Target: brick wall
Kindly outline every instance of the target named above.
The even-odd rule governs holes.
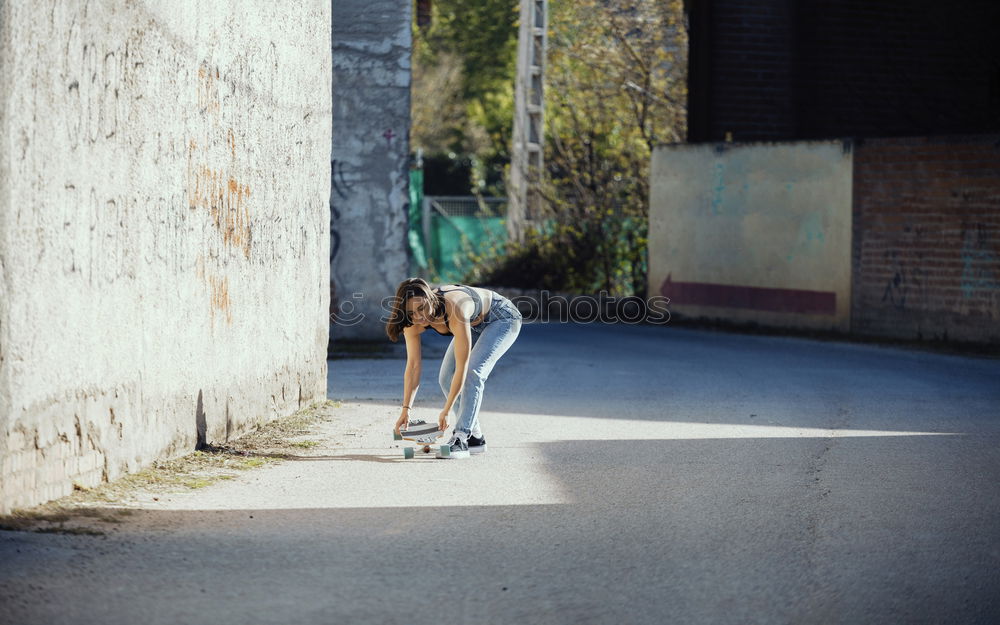
[[[1000,135],[868,139],[855,146],[853,185],[853,263],[852,332],[890,337],[1000,343]]]
[[[690,0],[688,4],[691,33],[690,110],[689,141],[719,141],[730,131],[736,141],[819,139],[849,136],[910,136],[1000,132],[1000,39],[994,31],[1000,20],[1000,3],[993,0],[957,0],[948,4],[937,0],[755,0]]]
[[[792,6],[787,0],[707,0],[690,2],[689,141],[722,140],[729,131],[737,141],[786,139],[793,136],[794,124],[792,89],[793,67]]]

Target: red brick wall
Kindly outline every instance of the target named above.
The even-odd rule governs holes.
[[[1000,135],[867,139],[855,145],[853,185],[853,252],[852,331],[862,334],[903,338],[936,339],[1000,344]]]

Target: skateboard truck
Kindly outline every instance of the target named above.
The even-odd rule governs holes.
[[[417,447],[407,446],[403,448],[404,458],[409,459],[414,458],[417,449],[426,454],[430,453],[433,447],[437,447],[436,457],[446,459],[451,457],[451,449],[449,445],[433,446],[433,443],[441,437],[442,433],[437,424],[430,424],[422,420],[410,420],[398,433],[394,431],[394,440],[405,440],[417,443]]]

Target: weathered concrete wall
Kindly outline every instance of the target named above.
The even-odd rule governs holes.
[[[285,414],[325,396],[327,339],[331,112],[330,3],[322,0],[140,3],[126,1],[40,0],[33,2],[0,2],[0,141],[0,455],[2,462],[0,512],[61,496],[76,482],[86,487],[195,448],[199,442],[225,440],[254,423]]]
[[[331,231],[331,331],[333,339],[384,339],[381,299],[393,295],[397,283],[408,276],[407,234],[410,104],[411,2],[407,0],[346,0],[333,2],[333,85],[337,95],[333,111],[335,131],[332,154]]]
[[[652,158],[649,243],[649,295],[669,296],[671,314],[793,327],[849,330],[851,285],[851,193],[852,153],[842,142],[813,142],[790,144],[708,144],[657,147]]]
[[[866,140],[856,147],[854,170],[854,287],[852,328],[856,333],[910,339],[929,339],[1000,344],[1000,135],[950,136]]]

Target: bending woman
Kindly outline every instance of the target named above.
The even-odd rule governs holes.
[[[514,342],[521,328],[522,316],[510,300],[490,290],[460,285],[442,285],[434,289],[421,278],[409,278],[398,285],[391,315],[386,327],[389,339],[396,343],[400,334],[404,336],[407,353],[401,414],[395,425],[396,432],[409,421],[409,414],[418,390],[421,373],[421,334],[430,327],[440,334],[453,337],[441,363],[439,382],[446,399],[438,418],[439,428],[444,432],[449,426],[449,415],[454,415],[457,420],[450,442],[452,457],[459,458],[486,451],[486,441],[479,424],[479,414],[486,382],[495,364]]]

